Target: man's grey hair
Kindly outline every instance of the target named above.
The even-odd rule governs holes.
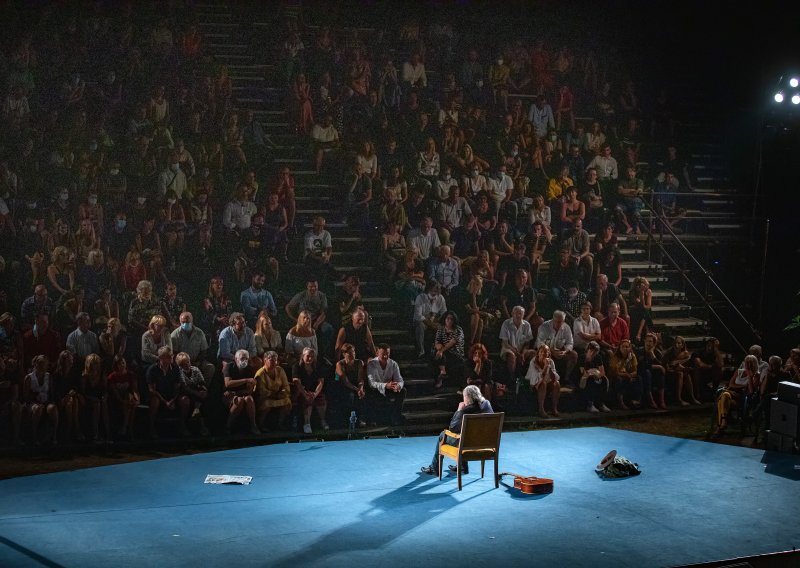
[[[474,404],[479,405],[483,403],[485,399],[480,390],[478,386],[474,385],[469,385],[463,389],[464,395]]]
[[[240,349],[235,352],[235,359],[238,360],[249,360],[250,356],[250,354],[248,350],[242,349]]]
[[[566,317],[566,313],[560,310],[557,310],[553,312],[553,320],[557,319],[564,320]]]

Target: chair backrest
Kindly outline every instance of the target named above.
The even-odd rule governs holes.
[[[504,413],[473,414],[464,414],[462,424],[460,446],[461,451],[473,449],[494,448],[499,450],[500,441],[504,419]]]

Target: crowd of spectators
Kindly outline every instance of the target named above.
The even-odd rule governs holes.
[[[396,29],[371,32],[325,28],[306,30],[294,20],[272,35],[278,70],[268,81],[283,90],[292,131],[336,206],[308,220],[298,213],[296,175],[273,156],[277,145],[252,110],[237,107],[230,71],[208,54],[202,32],[189,11],[168,9],[155,17],[126,3],[114,10],[98,2],[83,11],[52,4],[24,15],[31,33],[6,36],[0,66],[4,94],[0,154],[0,413],[14,443],[131,437],[139,406],[147,408],[149,436],[158,437],[161,417],[173,416],[180,433],[208,433],[207,420],[222,411],[224,431],[296,428],[312,433],[312,417],[323,430],[355,411],[360,423],[403,423],[404,379],[388,344],[373,341],[374,320],[366,308],[357,270],[340,281],[328,219],[357,230],[374,250],[375,273],[393,290],[395,307],[413,337],[418,358],[428,362],[435,387],[477,385],[489,401],[511,390],[535,395],[540,415],[558,414],[561,386],[572,386],[590,413],[637,405],[666,408],[665,388],[679,405],[705,397],[699,386],[721,382],[722,358],[716,340],[691,355],[683,342],[653,334],[651,286],[643,276],[628,281],[621,271],[617,234],[639,234],[651,229],[641,213],[646,206],[677,228],[683,212],[679,194],[692,188],[687,169],[671,139],[674,120],[665,92],[647,102],[639,98],[636,82],[598,55],[519,36],[490,49],[459,35],[450,24],[397,23]],[[211,274],[202,298],[188,297],[200,271]]]

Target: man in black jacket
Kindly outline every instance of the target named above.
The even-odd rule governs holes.
[[[452,433],[461,434],[462,419],[465,414],[486,413],[493,413],[491,403],[483,397],[478,387],[474,385],[468,385],[463,392],[463,400],[459,405],[450,422],[449,429]],[[443,430],[439,436],[431,465],[422,467],[421,471],[426,474],[439,476],[439,445],[443,443],[458,447],[459,440],[455,438],[447,436]],[[463,474],[468,474],[468,462],[464,462],[461,469]],[[457,470],[453,464],[448,467],[452,471]]]

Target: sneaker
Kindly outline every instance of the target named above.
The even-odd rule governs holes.
[[[192,413],[191,416],[191,418],[197,418],[200,414],[200,410],[199,408],[195,408]]]
[[[587,408],[587,411],[591,413],[599,413],[599,410],[593,405],[595,404],[589,404]]]
[[[423,473],[429,475],[438,475],[438,473],[434,469],[429,466],[424,466],[419,470]]]
[[[684,407],[688,407],[690,404],[691,403],[681,400],[680,402],[680,406]]]
[[[312,429],[310,424],[304,424],[303,428],[303,432],[306,434],[310,434],[312,433]]]
[[[600,412],[609,412],[612,410],[604,404],[599,408]]]
[[[326,421],[322,421],[322,427],[324,431],[330,430],[330,426],[329,425]]]

